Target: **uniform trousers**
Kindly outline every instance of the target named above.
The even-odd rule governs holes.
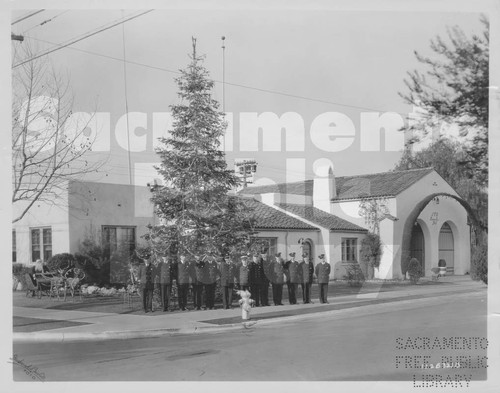
[[[205,304],[207,309],[209,309],[214,308],[215,298],[215,292],[216,286],[215,282],[210,284],[206,284],[204,285],[205,291]]]
[[[181,310],[186,309],[187,305],[187,297],[189,288],[189,284],[178,284],[178,299],[179,307]]]
[[[306,303],[310,303],[311,301],[310,297],[311,289],[311,284],[309,283],[302,283],[301,285],[303,298],[303,302]]]
[[[260,306],[260,285],[258,284],[251,284],[250,287],[251,299],[255,300],[255,306]]]
[[[171,292],[172,286],[169,282],[169,284],[160,284],[160,290],[161,302],[163,311],[168,311],[169,306],[170,302]]]
[[[281,284],[273,283],[272,286],[273,295],[273,299],[274,305],[282,305],[282,296],[283,284]]]
[[[195,309],[201,309],[202,303],[202,299],[203,285],[201,284],[194,284],[192,285],[193,291],[193,304]]]
[[[151,285],[146,285],[143,289],[143,304],[144,310],[145,312],[150,311],[152,311],[153,290],[153,288],[152,283]]]
[[[263,283],[262,283],[259,288],[259,293],[260,301],[263,306],[269,306],[269,298],[268,291],[269,283],[267,282]]]
[[[223,305],[224,309],[230,308],[232,304],[233,292],[234,285],[232,284],[230,284],[226,286],[223,286]]]
[[[297,302],[296,298],[297,286],[299,286],[295,283],[287,283],[288,292],[289,298],[289,303],[292,304],[296,304]]]
[[[320,303],[328,303],[327,299],[328,295],[328,283],[319,283],[319,295]]]

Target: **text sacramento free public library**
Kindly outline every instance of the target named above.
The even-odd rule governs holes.
[[[396,340],[396,349],[399,350],[419,349],[426,350],[434,350],[436,349],[443,350],[447,349],[452,350],[486,350],[488,346],[488,340],[484,337],[436,337],[432,338],[428,337],[405,337],[407,338],[398,337]]]
[[[271,112],[240,112],[239,117],[239,137],[240,141],[239,152],[258,152],[262,138],[262,152],[282,152],[282,134],[285,133],[285,152],[305,152],[306,129],[305,122],[301,115],[295,112],[285,112],[280,116]],[[152,131],[153,148],[159,145],[158,138],[168,137],[168,130],[173,128],[173,118],[171,112],[155,112],[151,114],[151,125],[148,120],[148,114],[144,112],[130,112],[119,117],[115,124],[114,137],[119,147],[130,152],[147,152],[150,130]],[[360,114],[359,130],[360,140],[360,151],[374,152],[378,151],[397,152],[405,148],[405,133],[401,131],[405,124],[405,119],[399,113],[391,112],[367,112]],[[315,117],[310,124],[309,137],[314,146],[323,151],[333,153],[348,149],[355,142],[357,131],[354,122],[345,114],[338,112],[324,112]],[[78,137],[84,139],[95,139],[91,150],[95,152],[111,151],[111,114],[107,112],[74,112],[63,125],[66,134],[78,133],[83,127],[87,131]],[[42,151],[50,148],[45,142],[44,133],[51,131],[49,127],[43,126],[53,115],[49,112],[45,112],[37,120],[38,124],[30,124],[29,146]],[[233,124],[234,120],[232,112],[226,112],[224,119],[227,123],[224,139],[224,150],[229,152],[234,150],[233,139],[234,135]],[[407,117],[409,125],[417,120],[418,114],[416,108]],[[31,101],[38,101],[35,106],[47,101],[58,101],[48,97],[36,97]],[[136,134],[137,129],[147,130],[145,133]],[[75,140],[75,148],[78,148],[79,140]],[[382,138],[385,143],[381,146]]]

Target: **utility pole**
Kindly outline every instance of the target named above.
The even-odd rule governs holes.
[[[222,110],[225,117],[225,36],[221,36],[222,44]],[[223,144],[222,151],[225,152],[225,132],[224,130],[223,140]]]

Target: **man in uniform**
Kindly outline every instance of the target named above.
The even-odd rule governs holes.
[[[260,291],[262,279],[260,275],[261,274],[260,263],[260,258],[259,253],[255,252],[252,257],[252,261],[250,264],[250,287],[251,297],[255,302],[255,307],[260,307]]]
[[[172,282],[175,276],[174,267],[174,263],[172,257],[163,256],[161,261],[157,269],[160,288],[160,293],[162,308],[164,312],[169,310],[171,290],[172,290]]]
[[[177,285],[178,295],[179,309],[183,311],[187,311],[187,297],[191,275],[192,268],[186,259],[186,255],[181,253],[180,259],[177,265]]]
[[[248,264],[248,256],[246,255],[242,255],[241,258],[241,264],[239,267],[238,275],[238,279],[239,289],[244,291],[245,290],[250,290],[250,267]]]
[[[330,264],[326,261],[324,253],[318,256],[320,261],[315,268],[315,273],[317,277],[319,288],[319,295],[320,303],[325,304],[323,303],[328,303],[327,296],[328,298],[328,289],[329,277],[331,269]]]
[[[271,279],[270,272],[270,263],[268,259],[267,250],[263,249],[262,248],[261,252],[259,265],[261,281],[260,289],[260,293],[259,295],[262,306],[269,306],[269,296],[268,291],[269,287],[269,283]]]
[[[285,281],[284,276],[284,264],[281,258],[281,253],[277,253],[275,256],[275,260],[271,266],[272,277],[271,282],[272,280],[273,301],[274,305],[282,305],[282,293],[283,285]]]
[[[237,270],[236,266],[232,261],[230,255],[226,254],[224,260],[220,265],[221,283],[223,295],[223,305],[224,309],[228,309],[232,308],[232,300],[234,284],[235,279],[237,274]]]
[[[206,279],[204,287],[205,287],[206,303],[206,309],[214,310],[215,306],[215,298],[216,284],[217,278],[220,273],[217,265],[216,260],[214,255],[210,255],[208,258],[208,262],[205,263],[205,277]]]
[[[149,312],[149,311],[153,312],[152,306],[154,278],[153,275],[153,269],[151,264],[151,260],[151,258],[144,259],[145,264],[140,266],[138,274],[138,278],[140,289],[142,293],[143,301],[143,305],[145,313]]]
[[[288,264],[289,280],[290,280],[289,289],[289,300],[290,304],[297,304],[297,300],[296,298],[298,290],[298,285],[302,282],[301,275],[301,267],[298,261],[295,258],[296,254],[297,253],[293,252],[289,254],[291,259]]]
[[[310,300],[311,286],[313,281],[314,267],[313,263],[309,260],[309,256],[306,252],[303,255],[303,260],[300,265],[301,265],[302,281],[301,285],[303,297],[303,304],[312,303],[311,298]]]
[[[205,261],[201,260],[200,256],[196,254],[194,264],[194,271],[192,275],[193,283],[192,285],[193,289],[193,304],[195,310],[201,310],[202,303],[203,285],[206,282],[208,282],[208,277]]]

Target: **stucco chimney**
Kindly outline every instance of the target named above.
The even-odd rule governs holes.
[[[316,168],[316,174],[319,175],[315,177],[313,181],[313,205],[317,208],[330,213],[331,211],[331,199],[336,197],[336,185],[335,178],[332,165],[324,165],[326,166]]]

